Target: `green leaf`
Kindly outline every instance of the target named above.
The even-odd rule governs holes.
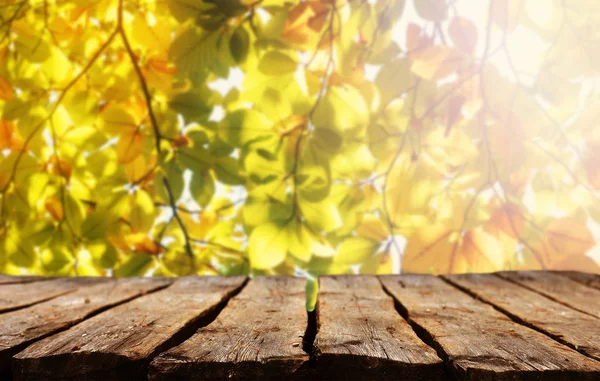
[[[292,73],[295,71],[298,64],[297,61],[288,55],[279,51],[273,50],[269,51],[263,55],[258,65],[258,68],[263,74],[276,76],[277,75],[282,75]]]
[[[92,257],[94,264],[99,267],[106,268],[111,268],[117,263],[118,257],[118,253],[116,249],[109,243],[102,240],[87,243],[86,248],[90,253]]]
[[[306,307],[307,311],[311,312],[315,309],[317,301],[318,291],[319,287],[318,280],[314,279],[307,279],[305,288],[306,296]]]
[[[81,202],[73,197],[70,193],[65,193],[63,206],[65,219],[73,233],[77,235],[81,235],[81,226],[85,215],[85,211],[83,206]]]
[[[207,207],[214,195],[215,191],[215,180],[212,174],[208,171],[204,171],[200,172],[194,172],[190,184],[190,192],[195,201],[203,208]]]
[[[196,121],[200,122],[207,119],[211,113],[212,107],[206,104],[205,101],[200,94],[189,92],[175,95],[169,103],[169,106],[175,111],[181,114],[187,122]]]
[[[215,5],[207,2],[194,0],[167,0],[168,7],[172,14],[179,22],[183,22],[192,17],[197,17],[203,13],[207,11],[215,8]]]
[[[230,185],[241,185],[245,182],[240,172],[240,165],[238,160],[232,157],[224,157],[218,158],[215,168],[215,173],[218,180],[225,184]]]
[[[243,26],[239,26],[233,33],[229,42],[229,47],[231,55],[236,63],[241,64],[246,60],[248,53],[249,49],[250,39],[248,33]]]
[[[266,223],[255,228],[250,235],[249,240],[248,251],[251,267],[258,269],[270,269],[280,264],[285,260],[288,249],[287,235],[287,230],[273,223]]]
[[[222,122],[219,128],[219,136],[229,144],[239,147],[257,138],[270,135],[273,133],[271,129],[272,123],[264,114],[259,111],[243,109],[245,110],[238,110],[228,114],[226,118]]]
[[[132,254],[115,270],[114,275],[120,277],[143,276],[150,269],[153,264],[153,259],[151,256],[143,254]]]
[[[164,201],[168,203],[170,202],[168,193],[165,187],[163,178],[166,179],[170,187],[174,200],[176,201],[180,198],[184,188],[183,170],[181,168],[178,164],[177,160],[172,159],[163,165],[163,170],[157,174],[155,181],[155,188],[158,194]]]
[[[337,253],[334,258],[334,262],[337,263],[350,265],[359,264],[363,262],[377,251],[379,247],[379,242],[360,237],[352,237],[344,240],[337,249]]]

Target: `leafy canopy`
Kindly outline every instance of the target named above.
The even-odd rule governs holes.
[[[66,275],[304,274],[311,277],[327,273],[449,272],[568,268],[599,271],[598,256],[588,255],[597,244],[592,231],[600,220],[600,137],[597,80],[600,68],[600,3],[590,1],[468,0],[310,0],[302,1],[258,0],[3,0],[0,11],[0,273]]]

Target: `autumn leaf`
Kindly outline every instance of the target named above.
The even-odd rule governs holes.
[[[8,80],[1,76],[0,77],[0,99],[7,101],[11,100],[13,97],[13,89],[11,85],[8,81]]]
[[[127,164],[131,162],[141,155],[143,151],[144,137],[140,132],[136,131],[123,133],[119,139],[116,150],[117,150],[118,159],[120,164]]]

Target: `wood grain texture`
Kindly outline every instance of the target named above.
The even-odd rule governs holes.
[[[9,284],[29,283],[32,282],[37,281],[46,280],[49,279],[44,277],[28,276],[20,276],[4,275],[0,275],[0,285]]]
[[[589,287],[559,274],[549,272],[533,271],[525,272],[501,272],[497,274],[505,279],[512,281],[572,308],[596,317],[600,319],[600,290]]]
[[[11,357],[31,343],[59,331],[67,328],[102,310],[146,293],[169,285],[171,281],[156,279],[103,279],[99,282],[79,278],[71,281],[80,284],[79,288],[73,292],[58,297],[54,299],[25,308],[0,315],[0,375],[5,376],[10,374]],[[38,286],[43,286],[43,282],[38,282]]]
[[[316,364],[316,373],[324,378],[341,379],[355,379],[359,378],[380,379],[427,380],[441,379],[443,372],[443,363],[432,348],[426,345],[414,332],[410,326],[395,309],[393,299],[385,293],[378,279],[373,276],[337,276],[335,277],[320,277],[320,281],[317,311],[317,323],[318,329],[314,349]]]
[[[384,276],[380,278],[384,286],[406,310],[409,319],[415,328],[445,359],[457,378],[471,380],[596,380],[600,378],[600,363],[583,355],[568,347],[557,342],[543,334],[516,323],[490,306],[476,300],[437,277],[424,275],[403,275],[399,276]]]
[[[310,357],[302,350],[302,343],[307,325],[307,313],[305,307],[305,280],[300,278],[284,277],[257,277],[249,282],[242,292],[231,300],[216,320],[180,345],[156,357],[150,365],[149,380],[178,379],[198,380],[203,379],[282,379],[303,375]]]
[[[540,331],[565,344],[595,359],[600,360],[600,321],[593,317],[570,308],[511,282],[491,274],[464,274],[460,275],[443,276],[444,278],[478,298],[494,306],[515,320]]]
[[[573,271],[560,271],[555,273],[564,276],[566,276],[575,281],[577,281],[586,285],[593,288],[600,289],[600,274],[585,273]]]
[[[13,284],[5,284],[0,286],[0,313],[22,308],[60,296],[76,290],[84,279],[88,282],[96,282],[101,281],[97,278],[80,278],[80,282],[73,279],[57,279],[38,282],[21,284],[17,283]]]
[[[213,311],[245,282],[245,277],[193,277],[180,279],[167,289],[137,298],[132,301],[110,309],[56,335],[47,338],[32,345],[14,357],[13,364],[15,380],[58,379],[139,379],[145,377],[147,364],[154,355],[168,346],[189,328]]]

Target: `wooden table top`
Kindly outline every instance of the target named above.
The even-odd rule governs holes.
[[[418,275],[360,276],[321,276],[316,310],[308,314],[305,309],[305,279],[289,277],[205,277],[165,278],[48,278],[0,276],[0,379],[32,380],[49,379],[141,379],[160,380],[183,379],[286,379],[511,380],[600,380],[600,275],[571,272],[505,272],[493,274],[472,274],[441,276]]]

